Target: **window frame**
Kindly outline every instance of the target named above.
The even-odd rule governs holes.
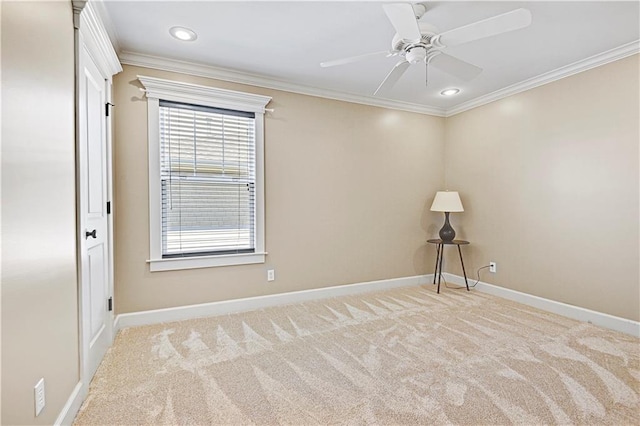
[[[149,247],[150,257],[147,261],[151,272],[263,263],[267,254],[265,250],[264,149],[264,115],[266,105],[271,101],[271,97],[174,81],[138,75],[138,79],[143,86],[147,96],[148,132],[149,199]],[[160,163],[160,136],[159,105],[161,100],[255,113],[255,198],[255,253],[246,253],[166,258],[162,258],[162,211]]]

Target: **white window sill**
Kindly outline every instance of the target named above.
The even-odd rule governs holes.
[[[268,253],[264,252],[262,253],[236,254],[227,255],[207,256],[176,258],[164,259],[152,259],[147,261],[150,265],[150,272],[190,269],[217,267],[250,264],[265,263],[265,257]]]

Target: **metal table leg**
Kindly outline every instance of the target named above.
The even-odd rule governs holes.
[[[439,295],[440,285],[442,273],[443,253],[444,244],[440,244],[440,250],[439,263],[438,280],[437,284],[438,284],[437,288],[437,292]]]
[[[434,270],[433,284],[436,284],[436,279],[438,272],[438,267],[440,255],[440,244],[438,244],[436,245],[437,255]]]
[[[467,291],[470,291],[468,283],[465,269],[460,245],[456,246],[458,247],[459,254],[462,268],[466,286]]]

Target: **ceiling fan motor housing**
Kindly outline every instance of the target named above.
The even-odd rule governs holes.
[[[396,33],[392,39],[391,45],[392,51],[400,51],[405,50],[413,44],[417,43],[430,44],[431,39],[439,33],[438,28],[430,24],[422,22],[418,22],[419,28],[420,28],[421,38],[419,41],[414,41],[404,40],[401,36]]]
[[[422,39],[415,41],[404,40],[400,35],[396,33],[392,40],[392,50],[401,53],[409,63],[414,64],[425,61],[426,58],[430,49],[431,40],[436,34],[438,30],[435,26],[422,22],[418,22]]]

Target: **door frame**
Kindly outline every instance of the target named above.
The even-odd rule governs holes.
[[[87,284],[83,279],[82,249],[85,229],[81,208],[80,178],[82,180],[79,153],[79,147],[81,142],[80,121],[84,119],[80,109],[80,96],[79,83],[83,72],[82,68],[83,64],[82,55],[88,55],[95,64],[105,81],[105,102],[112,104],[112,76],[122,71],[121,65],[110,41],[107,32],[92,3],[85,0],[72,0],[74,29],[75,79],[76,100],[75,104],[76,185],[76,223],[78,303],[79,371],[81,387],[81,399],[85,399],[92,376],[89,370],[88,356],[89,342],[85,339],[83,315],[86,310],[83,305],[85,288]],[[107,201],[112,203],[113,195],[112,112],[105,118],[106,156]],[[113,297],[114,278],[113,233],[113,204],[111,204],[111,214],[107,214],[107,234],[106,241],[108,245],[107,262],[108,296]],[[110,345],[113,341],[113,331],[114,315],[112,310],[107,317],[107,334]]]

